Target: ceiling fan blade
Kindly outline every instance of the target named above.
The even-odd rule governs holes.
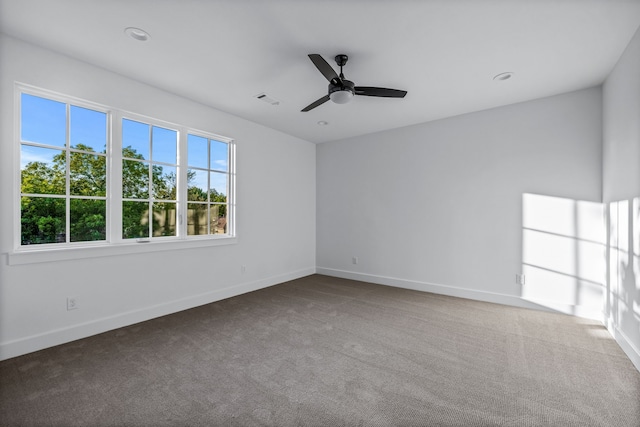
[[[336,72],[324,59],[321,55],[317,54],[309,54],[308,56],[316,67],[325,77],[329,82],[336,83],[341,82],[340,78]]]
[[[303,112],[307,112],[321,105],[326,102],[330,99],[329,95],[326,95],[312,103],[300,111]]]
[[[392,89],[385,88],[373,87],[355,86],[355,95],[371,96],[378,97],[404,98],[408,91]]]

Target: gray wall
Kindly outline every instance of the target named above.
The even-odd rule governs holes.
[[[602,290],[604,283],[604,242],[596,242],[595,261],[601,267],[583,272],[590,261],[583,258],[594,253],[593,248],[583,248],[590,231],[579,225],[588,220],[602,228],[601,196],[602,104],[600,87],[575,92],[375,134],[319,145],[317,151],[317,268],[320,273],[522,306],[545,308],[592,317],[602,317]],[[549,237],[560,239],[571,248],[559,265],[547,265],[541,257],[555,246]],[[568,231],[545,227],[550,208],[560,216],[569,211]],[[556,277],[560,289],[541,293],[549,275]],[[516,284],[514,275],[528,269],[525,287]],[[526,256],[536,261],[524,265]]]
[[[606,316],[607,325],[623,348],[632,358],[636,366],[640,369],[640,30],[638,30],[614,69],[604,83],[603,90],[604,119],[603,124],[603,169],[604,173],[603,190],[603,198],[608,210],[608,292]]]
[[[1,140],[0,147],[0,252],[4,255],[0,267],[0,358],[6,358],[121,326],[313,273],[315,268],[315,145],[256,124],[204,106],[62,55],[2,36],[0,43]],[[92,250],[75,252],[79,259],[50,252],[39,257],[14,255],[13,229],[18,211],[16,201],[19,178],[15,171],[18,160],[14,138],[14,80],[143,115],[235,138],[237,147],[237,243],[223,246],[177,249],[170,247],[158,252],[150,252],[152,246],[110,251],[108,256],[85,258]],[[79,310],[66,311],[66,296],[77,296],[80,304]],[[7,259],[27,264],[7,265]],[[246,273],[241,273],[241,265],[246,265]]]

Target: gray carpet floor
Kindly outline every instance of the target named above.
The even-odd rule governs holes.
[[[311,276],[5,361],[0,363],[0,426],[519,426],[640,426],[640,374],[600,323],[578,318],[316,275]]]

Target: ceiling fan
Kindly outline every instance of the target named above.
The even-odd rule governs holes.
[[[360,86],[356,86],[352,81],[345,79],[342,68],[348,62],[348,55],[340,54],[335,57],[335,61],[340,68],[339,76],[330,65],[318,54],[308,54],[309,57],[313,63],[329,82],[328,89],[328,94],[317,100],[300,111],[307,112],[317,107],[330,100],[338,104],[344,104],[350,101],[355,95],[396,98],[403,98],[408,93],[402,90],[374,87]]]

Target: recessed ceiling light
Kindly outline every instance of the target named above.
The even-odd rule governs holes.
[[[499,74],[493,77],[493,80],[497,80],[502,81],[507,80],[513,77],[515,73],[513,72],[504,72]]]
[[[329,124],[327,121],[326,121],[320,120],[322,121],[318,121],[317,124],[321,126],[325,126]]]
[[[127,27],[124,31],[127,35],[138,41],[147,41],[150,37],[150,35],[145,31],[139,28],[133,27]]]

